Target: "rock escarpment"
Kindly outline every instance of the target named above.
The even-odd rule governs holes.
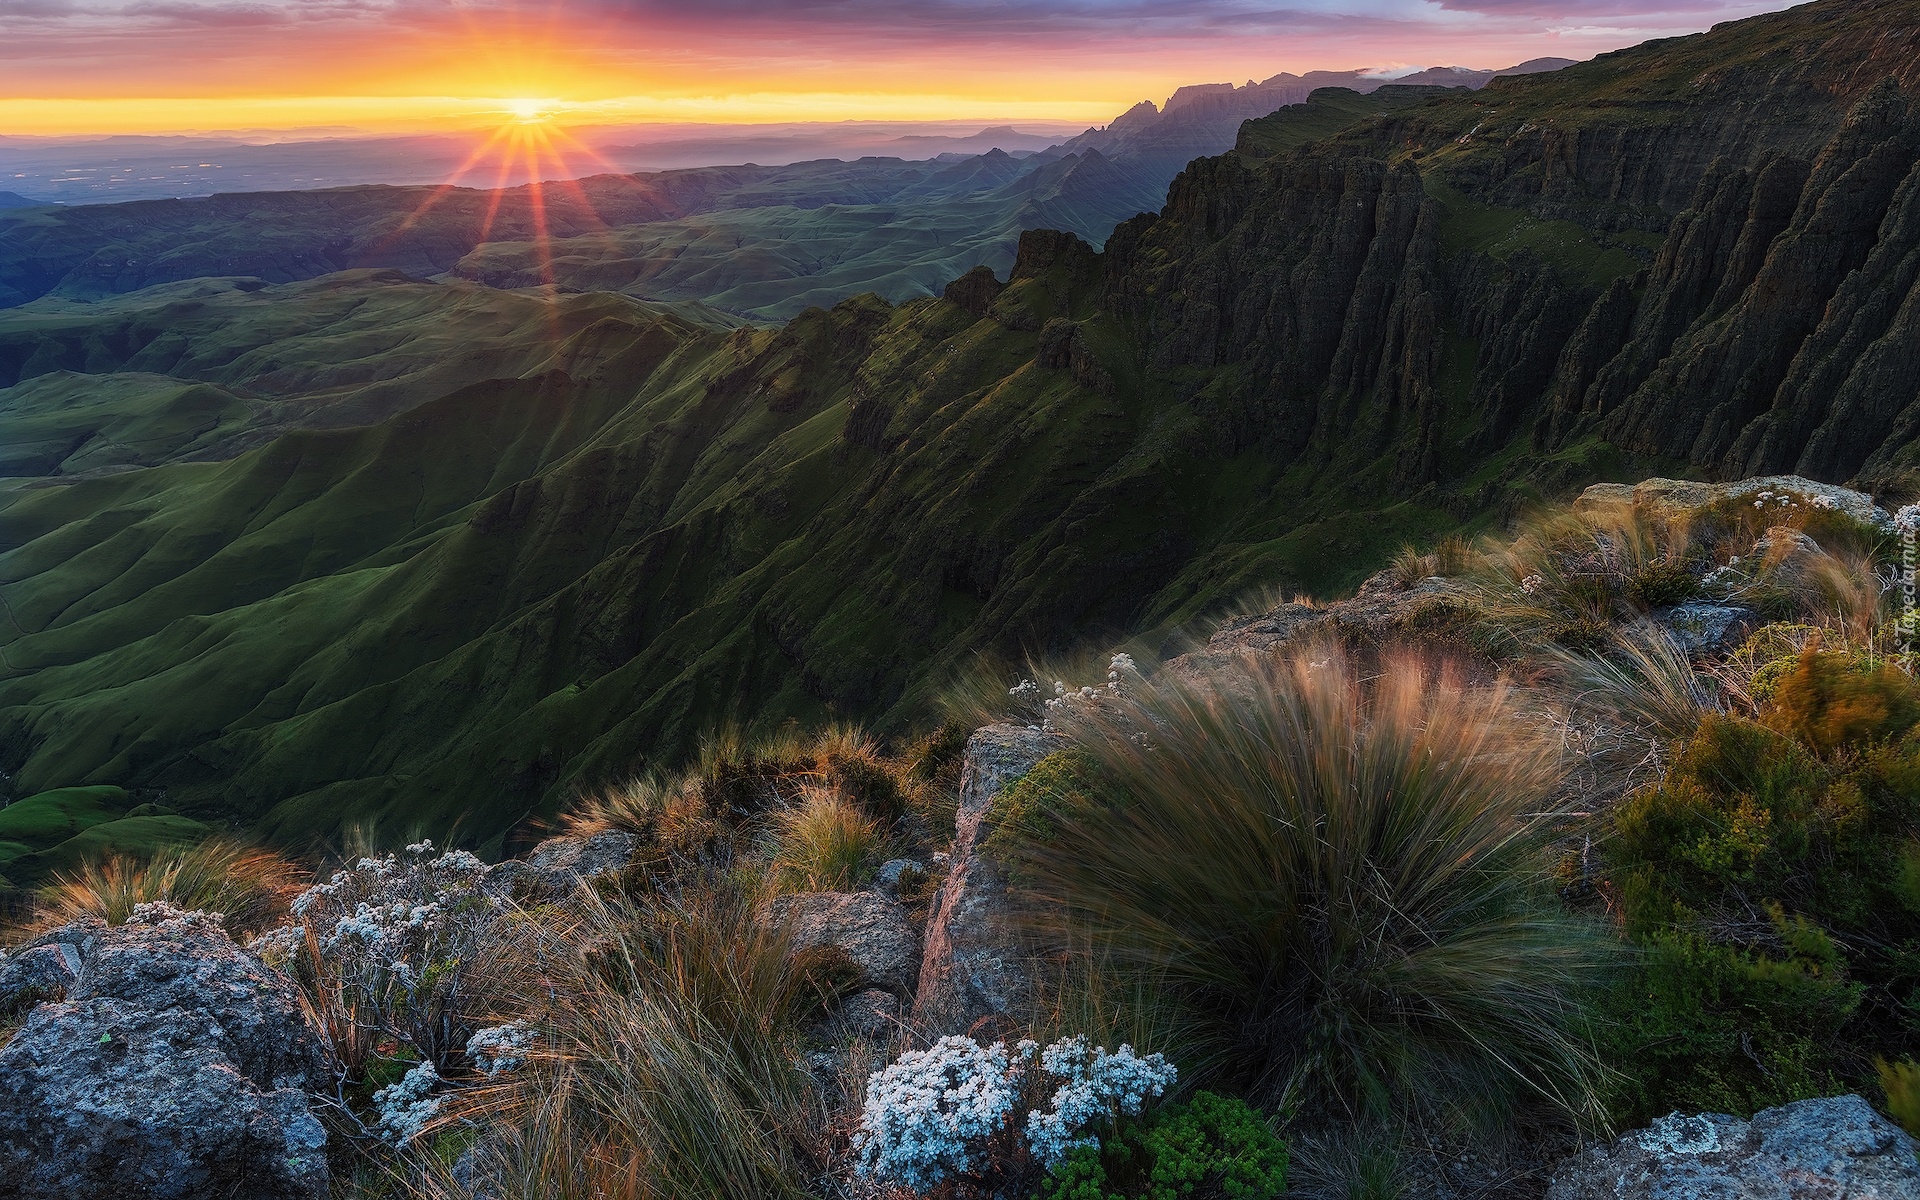
[[[1017,932],[1010,924],[1011,913],[1004,870],[983,847],[989,810],[996,796],[1057,747],[1058,739],[1031,728],[996,724],[976,731],[968,742],[948,873],[927,924],[924,951],[912,1015],[915,1028],[927,1038],[968,1031],[978,1022],[1016,1015],[1030,994],[1031,977],[1022,960]]]
[[[295,987],[231,941],[215,919],[149,904],[117,928],[86,920],[57,930],[11,962],[49,951],[77,968],[61,989],[65,997],[37,1004],[0,1055],[0,1193],[23,1200],[118,1200],[131,1195],[171,1200],[230,1195],[258,1200],[322,1200],[328,1193],[326,1134],[309,1106],[308,1092],[326,1080],[319,1043],[304,1021]]]

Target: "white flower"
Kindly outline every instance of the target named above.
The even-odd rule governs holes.
[[[1017,1095],[1004,1042],[983,1048],[971,1038],[948,1035],[927,1050],[904,1053],[898,1061],[870,1077],[859,1131],[852,1138],[861,1173],[894,1178],[912,1190],[925,1192],[952,1175],[974,1170],[984,1142],[1002,1127]]]
[[[423,1061],[406,1073],[401,1080],[376,1091],[371,1099],[378,1114],[377,1126],[385,1137],[396,1145],[404,1146],[418,1136],[436,1114],[445,1098],[432,1096],[431,1092],[440,1080],[431,1063]]]
[[[533,1031],[521,1022],[512,1022],[476,1031],[467,1041],[466,1052],[488,1077],[516,1069],[525,1063],[527,1050],[532,1046]]]
[[[1025,1128],[1030,1151],[1043,1163],[1053,1165],[1080,1145],[1099,1145],[1093,1129],[1109,1124],[1120,1116],[1139,1116],[1147,1100],[1160,1097],[1177,1077],[1177,1070],[1158,1053],[1141,1059],[1127,1044],[1111,1055],[1102,1047],[1089,1053],[1085,1037],[1076,1037],[1051,1044],[1042,1055],[1043,1070],[1066,1081],[1052,1096],[1048,1112],[1030,1111]]]
[[[1526,576],[1520,583],[1521,590],[1529,596],[1537,594],[1545,585],[1545,579],[1537,573]]]
[[[1098,1144],[1097,1131],[1122,1116],[1139,1116],[1148,1100],[1162,1095],[1178,1074],[1158,1053],[1141,1059],[1128,1045],[1109,1055],[1104,1047],[1090,1051],[1084,1037],[1065,1038],[1042,1049],[1031,1038],[1018,1042],[1011,1056],[1003,1042],[984,1048],[970,1038],[949,1036],[926,1051],[908,1053],[869,1079],[861,1126],[853,1140],[860,1172],[892,1179],[915,1191],[927,1191],[955,1175],[980,1171],[989,1139],[1012,1126],[1013,1107],[1037,1054],[1041,1071],[1062,1081],[1044,1111],[1030,1110],[1018,1124],[1034,1157],[1051,1166],[1078,1145]]]

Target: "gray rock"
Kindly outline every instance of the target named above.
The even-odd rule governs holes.
[[[869,989],[850,997],[841,1004],[829,1023],[827,1033],[833,1040],[842,1042],[855,1040],[886,1041],[901,1028],[903,1007],[899,998],[890,992],[877,989]]]
[[[1548,1192],[1548,1200],[1809,1200],[1913,1200],[1920,1195],[1920,1145],[1854,1095],[1798,1102],[1760,1112],[1749,1122],[1718,1113],[1694,1116],[1673,1114],[1607,1145],[1577,1155],[1558,1170]]]
[[[325,1131],[309,1109],[307,1091],[325,1079],[323,1051],[303,1018],[294,985],[233,943],[214,918],[149,904],[122,926],[107,929],[94,922],[67,927],[70,940],[46,943],[76,948],[82,962],[63,1002],[39,1004],[0,1054],[0,1194],[27,1200],[121,1200],[129,1195],[169,1200],[216,1195],[278,1200],[318,1200],[328,1192]]]
[[[898,899],[901,875],[909,871],[925,871],[923,865],[910,859],[894,859],[882,864],[877,870],[871,884],[871,889]]]
[[[903,998],[912,997],[920,966],[920,940],[904,908],[892,898],[870,891],[855,893],[815,892],[776,897],[768,906],[768,919],[789,924],[796,951],[826,946],[841,950],[861,972],[861,981],[866,987],[883,989]]]
[[[10,955],[0,955],[0,1012],[6,1012],[44,1001],[63,999],[71,986],[78,978],[82,963],[80,949],[71,943],[57,942],[27,947]]]
[[[503,861],[491,867],[482,886],[490,894],[503,897],[544,897],[570,893],[581,881],[624,870],[636,860],[641,840],[633,833],[617,830],[604,830],[588,835],[565,835],[540,841],[523,859]]]
[[[927,924],[924,954],[920,966],[920,987],[914,1001],[913,1022],[918,1032],[929,1037],[965,1032],[982,1019],[1017,1014],[1031,994],[1031,977],[1010,926],[1011,909],[1003,869],[981,849],[988,831],[983,821],[995,796],[1050,753],[1065,746],[1063,739],[1028,728],[997,724],[975,731],[966,748],[956,820],[956,837],[946,877]]]
[[[1669,517],[1680,516],[1707,507],[1725,498],[1750,499],[1763,491],[1795,493],[1807,499],[1825,501],[1848,516],[1886,532],[1892,532],[1892,516],[1868,495],[1857,491],[1796,476],[1754,477],[1726,483],[1718,483],[1652,478],[1631,486],[1619,484],[1593,484],[1573,503],[1576,514],[1595,515],[1613,508],[1630,507],[1648,515]]]
[[[1697,601],[1690,601],[1652,612],[1653,620],[1670,636],[1681,651],[1691,656],[1720,654],[1735,648],[1760,622],[1758,614],[1750,608]]]

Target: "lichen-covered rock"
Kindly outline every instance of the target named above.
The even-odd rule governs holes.
[[[1654,611],[1653,617],[1656,623],[1669,634],[1678,649],[1691,656],[1722,654],[1736,647],[1760,621],[1753,609],[1735,605],[1724,605],[1698,601],[1690,601]]]
[[[543,897],[569,893],[581,881],[624,870],[635,862],[640,846],[638,835],[620,830],[603,830],[595,833],[558,836],[538,843],[523,859],[501,861],[490,868],[482,888],[496,896]]]
[[[1885,532],[1892,532],[1892,516],[1869,495],[1847,488],[1792,475],[1757,476],[1720,484],[1652,477],[1633,485],[1606,483],[1589,486],[1574,502],[1575,513],[1589,515],[1612,508],[1629,507],[1652,517],[1678,517],[1703,509],[1727,499],[1749,501],[1758,498],[1761,492],[1795,494]]]
[[[1857,1095],[1797,1102],[1758,1113],[1750,1122],[1722,1114],[1669,1115],[1608,1145],[1578,1155],[1560,1168],[1549,1190],[1547,1200],[1912,1200],[1920,1194],[1920,1154],[1914,1140],[1874,1111]]]
[[[796,951],[825,947],[842,951],[861,974],[862,985],[885,990],[903,998],[912,997],[920,966],[920,941],[905,909],[893,898],[871,891],[855,893],[819,892],[781,896],[768,903],[768,918],[788,925]]]
[[[78,977],[82,963],[81,952],[75,944],[57,941],[27,946],[10,954],[0,954],[0,1012],[9,1012],[44,1001],[62,999]]]
[[[1026,727],[996,724],[974,732],[965,751],[956,822],[956,836],[946,877],[928,922],[912,1019],[917,1030],[929,1038],[968,1031],[977,1020],[1016,1013],[1030,993],[1032,981],[1009,924],[1010,908],[1004,872],[981,845],[990,831],[982,825],[995,796],[1064,743],[1060,738]]]
[[[169,1200],[218,1195],[277,1200],[323,1198],[329,1189],[324,1130],[309,1108],[307,1091],[325,1078],[323,1052],[303,1018],[294,986],[230,940],[214,917],[148,904],[122,926],[70,925],[71,940],[45,943],[74,948],[82,961],[64,1001],[39,1004],[0,1054],[0,1194],[27,1200],[117,1200],[130,1195]]]

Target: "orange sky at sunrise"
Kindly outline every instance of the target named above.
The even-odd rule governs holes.
[[[0,135],[52,135],[346,127],[371,131],[488,128],[512,118],[514,102],[538,101],[539,116],[558,122],[1042,119],[1101,122],[1144,97],[1159,99],[1183,83],[1264,78],[1280,71],[1449,64],[1494,68],[1545,55],[1577,58],[1777,6],[1734,0],[1599,0],[1370,0],[1358,3],[1260,3],[1247,0],[1021,0],[909,3],[880,0],[712,0],[697,4],[636,0],[517,3],[510,0],[0,0]]]

